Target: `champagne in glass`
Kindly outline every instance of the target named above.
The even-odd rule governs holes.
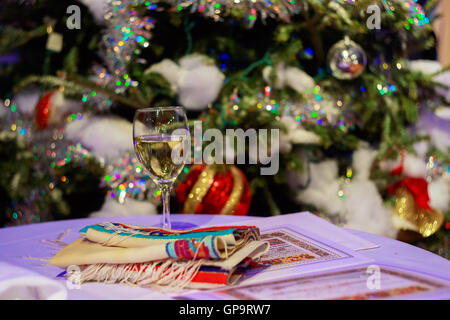
[[[163,201],[163,227],[171,229],[169,202],[171,189],[174,182],[183,169],[185,162],[185,141],[189,138],[189,134],[186,115],[182,107],[162,107],[160,108],[149,108],[137,110],[133,123],[133,134],[135,151],[139,160],[146,169],[154,182],[158,185],[161,190]]]
[[[160,183],[173,183],[184,167],[184,163],[177,163],[172,160],[172,156],[174,151],[178,153],[182,158],[183,154],[184,136],[178,136],[162,135],[160,136],[143,136],[135,137],[135,149],[139,159],[144,166],[150,172],[151,176],[155,176]]]

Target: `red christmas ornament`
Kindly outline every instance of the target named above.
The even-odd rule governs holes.
[[[182,205],[182,213],[215,214],[242,215],[246,215],[249,209],[251,201],[251,193],[247,179],[242,171],[233,165],[227,165],[215,166],[202,164],[193,166],[186,177],[186,181],[180,183],[176,190],[176,198],[178,203]]]
[[[37,127],[39,130],[46,129],[49,125],[56,124],[61,120],[61,115],[58,109],[62,108],[64,102],[64,98],[63,93],[59,90],[54,90],[46,93],[40,98],[35,108],[35,119]]]

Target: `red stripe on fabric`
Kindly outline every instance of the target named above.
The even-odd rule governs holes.
[[[191,282],[200,283],[225,284],[229,283],[228,282],[228,273],[222,272],[220,272],[198,271],[191,281]],[[139,271],[140,269],[140,264],[136,264],[137,265],[132,267],[134,267],[134,269],[130,271]],[[154,268],[157,270],[161,267],[158,265]],[[175,277],[177,280],[180,275],[179,275]]]
[[[122,223],[114,223],[116,224],[124,227],[134,229],[132,230],[147,231],[159,231],[168,233],[173,234],[193,233],[194,232],[214,231],[218,231],[230,229],[238,229],[257,228],[254,226],[223,226],[209,227],[196,229],[182,230],[173,231],[165,229],[157,228],[134,228]]]
[[[227,284],[228,282],[228,275],[227,273],[219,272],[221,273],[215,272],[205,272],[199,271],[194,277],[191,281],[191,282],[200,283],[204,283],[223,284]]]
[[[217,284],[221,284],[228,285],[228,273],[224,272],[200,271],[198,271],[191,281],[193,283],[202,283]],[[141,272],[145,273],[145,272],[149,266],[137,263],[135,264],[131,264],[125,268],[126,271],[131,272]],[[159,265],[155,266],[155,270],[157,270],[162,266]],[[174,278],[178,279],[180,275],[178,275]]]

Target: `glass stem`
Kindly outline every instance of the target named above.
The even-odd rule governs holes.
[[[161,187],[161,192],[163,204],[163,228],[166,228],[171,229],[170,208],[170,193],[172,186],[171,184],[162,184]]]

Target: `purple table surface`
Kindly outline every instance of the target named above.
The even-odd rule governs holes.
[[[46,276],[53,278],[62,270],[51,266],[43,266],[45,262],[27,259],[26,256],[37,257],[48,257],[54,252],[40,241],[56,239],[58,235],[68,229],[73,230],[62,240],[69,243],[79,237],[78,230],[85,226],[106,221],[119,222],[143,226],[157,225],[161,220],[161,215],[150,215],[146,216],[137,216],[102,218],[94,218],[48,222],[0,229],[0,261],[25,268]],[[378,248],[363,250],[359,252],[373,259],[375,263],[400,267],[409,270],[426,274],[444,279],[450,280],[450,261],[444,258],[422,249],[399,241],[355,230],[345,229],[355,235],[379,245]],[[265,219],[256,217],[239,216],[172,214],[172,222],[185,228],[225,224],[229,223],[252,219]],[[69,299],[85,298],[74,294],[69,295]],[[107,298],[121,298],[118,292],[116,296],[111,296]],[[103,298],[101,296],[87,298]],[[141,288],[132,288],[136,290]]]

